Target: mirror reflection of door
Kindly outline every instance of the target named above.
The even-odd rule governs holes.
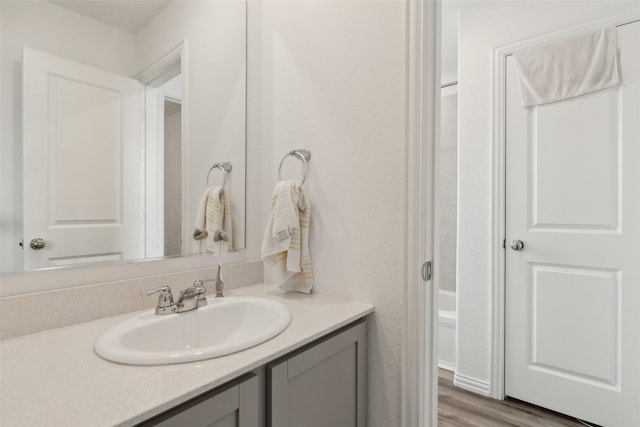
[[[24,152],[25,270],[99,262],[177,255],[183,254],[182,109],[182,81],[179,64],[171,64],[163,74],[145,87],[135,80],[32,49],[24,49]],[[29,246],[32,239],[42,239],[44,247],[39,249]],[[142,118],[138,112],[144,109],[146,113]],[[146,177],[141,174],[139,170],[146,170]]]
[[[184,226],[182,213],[185,209],[184,184],[182,177],[183,167],[182,116],[183,84],[179,61],[167,65],[150,81],[145,83],[145,111],[146,143],[145,147],[146,165],[146,258],[179,255],[184,253],[185,238],[184,233],[188,228]]]
[[[24,217],[24,270],[98,262],[141,258],[144,253],[143,181],[138,171],[141,160],[141,123],[136,112],[141,108],[142,92],[139,81],[25,47],[23,63]],[[33,239],[42,239],[45,247],[35,248],[29,245]]]

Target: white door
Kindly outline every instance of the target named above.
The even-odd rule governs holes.
[[[640,22],[618,27],[619,56],[622,84],[614,88],[559,102],[527,109],[522,107],[513,58],[507,59],[506,184],[506,382],[506,395],[608,427],[640,427],[640,42]],[[509,246],[514,239],[524,242],[523,250],[514,250]]]
[[[23,55],[24,232],[24,270],[100,261],[144,258],[144,230],[142,226],[144,202],[141,121],[141,86],[137,81],[52,55],[25,48]],[[29,242],[37,237],[45,241],[44,249],[32,249]]]

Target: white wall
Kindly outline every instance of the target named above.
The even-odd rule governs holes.
[[[402,308],[404,265],[404,199],[406,28],[406,5],[403,1],[365,2],[321,1],[265,1],[249,5],[256,9],[250,14],[249,117],[256,119],[258,128],[250,128],[250,155],[260,159],[261,182],[260,207],[263,234],[280,160],[292,148],[309,148],[312,153],[310,175],[305,186],[312,207],[310,240],[316,291],[375,304],[376,310],[369,329],[368,427],[399,427]],[[288,159],[285,177],[299,177],[299,167],[295,159]]]
[[[152,21],[136,35],[136,71],[141,72],[157,61],[183,41],[187,44],[187,69],[182,71],[186,87],[183,106],[188,108],[184,125],[189,130],[186,141],[188,153],[186,165],[188,189],[189,207],[187,212],[183,212],[191,225],[186,232],[185,238],[190,238],[198,204],[204,190],[207,172],[215,162],[231,161],[233,169],[227,180],[226,186],[231,195],[231,204],[236,247],[244,247],[245,233],[245,113],[246,88],[245,57],[246,35],[246,7],[244,1],[176,1],[171,3]],[[211,185],[221,183],[220,173],[213,172],[210,180]],[[200,245],[193,241],[196,252]]]
[[[457,81],[458,55],[458,9],[461,2],[458,0],[442,0],[441,13],[441,75],[443,84]]]
[[[639,6],[640,2],[587,1],[519,2],[486,2],[464,3],[460,8],[459,59],[459,173],[458,302],[458,348],[457,375],[488,386],[490,375],[490,306],[491,289],[490,274],[491,204],[492,112],[492,49],[496,47],[574,25],[597,19]]]
[[[10,272],[22,270],[22,252],[17,243],[22,237],[22,83],[22,47],[26,46],[126,76],[132,76],[134,72],[134,44],[132,35],[48,2],[40,0],[26,1],[0,1],[1,16],[1,108],[2,112],[1,137],[1,180],[0,239],[1,261],[0,272]]]

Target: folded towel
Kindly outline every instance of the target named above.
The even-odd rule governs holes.
[[[233,245],[232,224],[231,210],[230,201],[225,192],[224,188],[220,187],[215,187],[211,190],[207,207],[207,232],[214,242],[222,241],[228,252],[232,252],[234,249]],[[209,245],[208,250],[212,252],[214,250]]]
[[[196,240],[200,240],[205,239],[209,236],[206,230],[206,208],[211,188],[208,187],[203,194],[200,200],[197,212],[193,237]]]
[[[198,209],[193,238],[202,241],[201,246],[204,244],[207,251],[214,252],[215,245],[213,243],[222,240],[222,245],[230,252],[234,250],[233,243],[231,209],[229,199],[222,187],[208,187],[202,197]]]
[[[574,97],[604,89],[619,84],[617,57],[616,28],[610,28],[577,37],[540,44],[529,48],[522,49],[514,53],[515,64],[519,73],[522,99],[524,107],[539,105]]]
[[[311,259],[309,248],[309,236],[310,206],[300,183],[292,180],[278,183],[273,192],[270,215],[262,246],[262,258],[267,264],[275,266],[276,281],[281,288],[287,291],[310,293],[313,286],[313,277]]]

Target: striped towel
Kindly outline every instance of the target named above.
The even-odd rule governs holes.
[[[202,197],[198,208],[195,228],[193,234],[193,239],[201,241],[201,250],[204,243],[207,252],[214,252],[214,238],[217,234],[222,237],[223,241],[222,245],[230,252],[234,250],[233,243],[231,209],[229,199],[222,187],[208,187]]]
[[[309,248],[310,205],[300,183],[294,180],[278,182],[273,192],[270,215],[262,246],[262,258],[266,263],[275,266],[276,281],[281,288],[287,291],[310,293],[313,286],[313,277],[311,259]]]

